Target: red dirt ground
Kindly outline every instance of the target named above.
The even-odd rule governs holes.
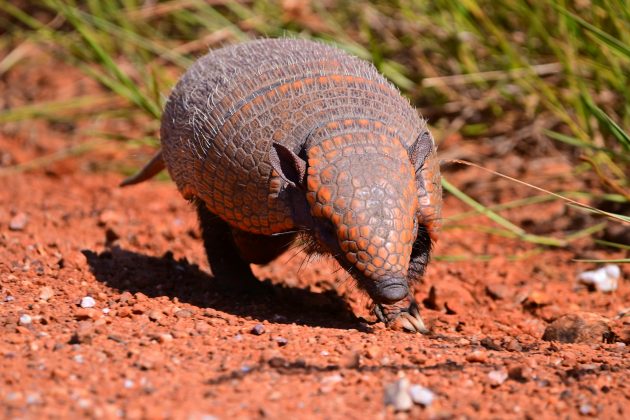
[[[622,279],[616,292],[604,295],[576,284],[576,274],[594,265],[570,261],[576,257],[618,257],[622,255],[591,247],[585,240],[563,250],[536,250],[533,245],[480,232],[475,226],[492,226],[479,218],[463,221],[469,227],[445,230],[435,252],[441,256],[465,256],[460,262],[434,261],[417,293],[431,336],[389,332],[369,314],[369,301],[331,261],[324,259],[303,264],[303,255],[289,252],[271,265],[255,270],[264,283],[260,290],[237,292],[210,277],[192,207],[182,199],[172,183],[154,181],[124,190],[116,187],[123,175],[98,168],[129,153],[112,147],[25,173],[2,173],[0,195],[0,416],[6,418],[237,418],[280,417],[321,418],[572,418],[583,416],[626,419],[630,410],[630,316],[630,284]],[[0,132],[2,166],[25,162],[75,143],[78,136],[67,124],[22,122],[3,125]],[[64,77],[52,78],[40,61],[34,71],[19,67],[1,78],[5,107],[75,95],[90,84],[70,68]],[[582,343],[568,344],[541,340],[547,325],[564,314],[582,312],[601,315],[614,332],[603,334],[598,329]],[[488,159],[487,165],[534,181],[552,176],[560,187],[571,177],[570,168],[560,154],[524,162],[520,157]],[[449,180],[486,203],[499,202],[532,193],[471,169],[449,172]],[[510,218],[544,235],[580,221],[556,202],[510,211]],[[433,403],[399,412],[385,402],[385,389],[402,378],[433,392]],[[457,155],[458,146],[482,153],[483,149],[456,137],[443,144],[444,154]],[[444,217],[467,210],[452,197],[445,197]],[[84,297],[94,298],[93,308],[80,307]],[[16,80],[26,81],[31,90],[16,88]],[[426,299],[432,287],[436,298]]]

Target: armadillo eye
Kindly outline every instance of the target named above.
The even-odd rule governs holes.
[[[319,239],[332,251],[336,250],[338,248],[338,244],[335,231],[335,228],[333,224],[329,219],[321,218],[316,218],[315,225],[317,226],[316,231],[317,229]]]
[[[317,222],[322,230],[329,234],[334,235],[335,231],[335,229],[333,223],[329,219],[323,218],[318,218]]]

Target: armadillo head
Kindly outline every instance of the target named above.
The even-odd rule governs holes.
[[[409,294],[407,274],[413,244],[417,231],[415,215],[418,205],[414,174],[407,152],[402,146],[393,147],[391,141],[364,141],[355,134],[328,139],[308,150],[307,200],[314,220],[317,239],[336,252],[337,260],[350,271],[376,303],[393,303],[405,298]]]
[[[410,262],[415,245],[422,244],[430,249],[432,230],[423,225],[422,209],[419,199],[428,195],[426,191],[418,191],[425,185],[416,179],[416,169],[410,156],[414,152],[403,147],[399,140],[382,135],[353,133],[327,139],[309,148],[306,152],[306,160],[294,165],[302,167],[292,172],[304,171],[303,187],[310,218],[309,226],[317,241],[347,269],[377,304],[390,305],[409,298]],[[425,249],[426,258],[421,261],[422,268],[414,267],[414,273],[422,273],[427,262],[429,249]],[[286,150],[284,160],[289,159]],[[301,159],[294,155],[296,161]]]

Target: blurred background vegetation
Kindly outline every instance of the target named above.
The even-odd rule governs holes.
[[[465,148],[444,148],[443,159],[466,159],[488,168],[484,157],[522,156],[524,160],[562,153],[570,163],[573,176],[579,181],[564,188],[541,181],[538,186],[553,190],[561,196],[593,205],[603,217],[581,228],[568,229],[559,235],[534,234],[508,220],[501,211],[560,198],[534,189],[529,197],[501,204],[483,198],[483,193],[455,187],[446,173],[443,187],[473,208],[472,212],[453,216],[446,227],[454,227],[473,214],[481,213],[496,222],[492,233],[545,245],[566,247],[573,239],[588,236],[602,245],[627,250],[630,192],[630,7],[626,0],[447,0],[337,1],[277,0],[184,0],[154,1],[146,0],[84,1],[60,0],[16,1],[0,0],[0,78],[25,57],[30,44],[42,45],[60,59],[78,67],[104,88],[102,93],[0,109],[0,124],[33,119],[61,120],[91,114],[104,118],[141,118],[140,132],[92,132],[90,144],[80,144],[34,163],[26,162],[13,169],[27,169],[95,146],[97,137],[117,141],[127,147],[158,144],[159,119],[164,101],[181,72],[208,49],[257,37],[287,36],[317,39],[336,45],[371,62],[402,91],[429,121],[439,144],[458,136],[479,147],[468,154]],[[594,237],[610,223],[625,225],[627,231],[616,239]]]

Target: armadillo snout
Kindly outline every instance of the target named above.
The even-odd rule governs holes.
[[[372,283],[371,291],[368,289],[373,300],[378,303],[389,304],[397,302],[408,296],[409,292],[407,281],[405,278],[396,277],[394,278],[381,279],[380,281]]]

